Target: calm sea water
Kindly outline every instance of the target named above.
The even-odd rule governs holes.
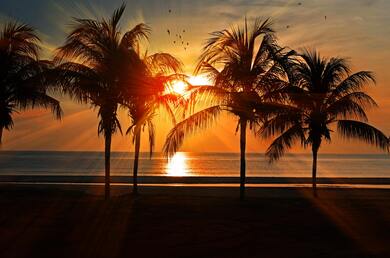
[[[0,175],[81,175],[104,175],[104,154],[100,152],[45,152],[23,151],[14,152],[2,151],[0,155]],[[237,176],[239,172],[239,153],[179,153],[169,161],[160,154],[156,154],[150,159],[148,153],[141,153],[139,175],[158,176]],[[390,177],[390,156],[385,154],[381,155],[331,154],[321,154],[319,158],[318,171],[319,177]],[[262,154],[247,154],[247,176],[306,177],[311,176],[311,156],[304,154],[293,154],[287,155],[278,162],[272,165],[269,164]],[[112,175],[130,175],[133,162],[132,153],[116,152],[112,154],[111,166]]]

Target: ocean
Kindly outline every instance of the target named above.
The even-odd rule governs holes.
[[[104,152],[64,152],[42,151],[0,151],[0,175],[59,176],[97,176],[104,175]],[[179,152],[172,159],[168,160],[160,153],[154,154],[150,160],[148,153],[141,153],[139,172],[139,176],[210,176],[215,177],[238,176],[240,163],[239,153],[199,153]],[[320,154],[318,162],[318,177],[386,177],[390,178],[390,156],[386,154]],[[263,154],[248,153],[247,158],[247,176],[260,177],[311,177],[311,154],[289,154],[274,164],[269,164]],[[124,152],[112,152],[111,157],[111,176],[126,176],[132,174],[133,154]]]

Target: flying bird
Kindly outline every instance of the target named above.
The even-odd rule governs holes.
[[[174,44],[176,44],[176,41],[173,41]]]
[[[323,17],[326,19],[324,20],[327,20],[327,16]]]
[[[168,35],[170,35],[171,34],[169,28],[167,31]]]
[[[290,25],[287,25],[286,28],[289,29],[290,27]]]
[[[169,13],[171,13],[171,9],[169,9]]]
[[[303,4],[300,2],[297,4],[300,6]]]

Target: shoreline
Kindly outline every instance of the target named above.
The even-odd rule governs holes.
[[[0,183],[67,183],[104,183],[106,177],[102,176],[90,176],[44,175],[0,175]],[[221,184],[239,184],[239,177],[221,176],[222,177],[210,176],[139,176],[137,181],[141,184],[212,184],[216,185]],[[383,185],[381,186],[390,185],[390,177],[317,177],[317,184],[330,185]],[[248,185],[253,184],[267,185],[268,184],[272,185],[301,184],[311,184],[312,180],[311,177],[246,177],[246,182]],[[132,176],[111,176],[111,183],[115,183],[130,184],[133,180]]]

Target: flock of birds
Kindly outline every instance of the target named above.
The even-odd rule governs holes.
[[[168,36],[171,37],[175,36],[175,37],[172,42],[174,44],[172,45],[183,47],[184,51],[187,51],[188,47],[189,49],[190,44],[189,42],[184,40],[184,36],[186,32],[186,30],[184,29],[179,32],[174,34],[172,30],[168,28],[167,31]],[[298,6],[302,6],[303,5],[302,2],[298,2]],[[291,28],[291,25],[286,25],[286,29],[287,29]],[[324,18],[325,22],[327,20],[327,16],[325,14]],[[172,13],[172,9],[169,9],[168,12],[170,14]]]
[[[302,2],[298,2],[298,6],[302,6],[303,5]],[[286,29],[289,29],[291,26],[292,25],[286,25]],[[324,18],[325,22],[327,20],[327,16],[325,14]]]
[[[174,35],[173,36],[173,32],[171,29],[167,29],[167,33],[169,37],[174,36],[175,36],[172,42],[174,46],[179,46],[183,47],[184,51],[187,51],[188,47],[189,49],[190,44],[187,40],[186,42],[184,38],[186,31],[185,29],[181,30]],[[171,14],[172,12],[171,8],[170,10],[169,8],[168,13]]]

